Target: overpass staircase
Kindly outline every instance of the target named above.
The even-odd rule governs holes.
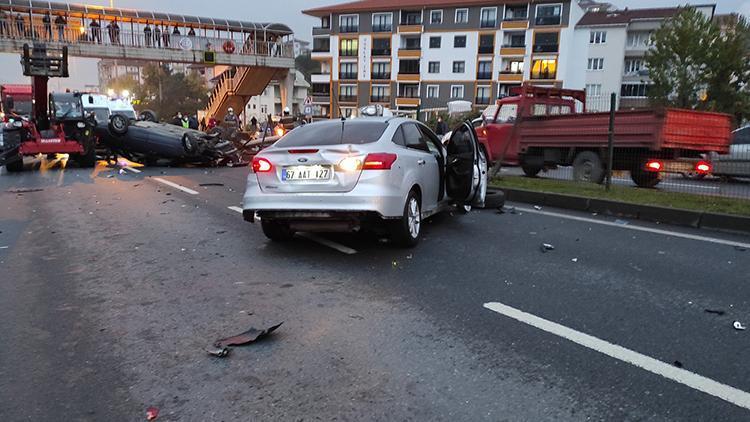
[[[241,114],[245,106],[251,97],[261,95],[271,81],[287,74],[290,70],[276,67],[263,67],[259,66],[249,67],[234,66],[230,68],[221,74],[209,98],[205,112],[205,116],[220,119],[227,113],[228,108],[232,107],[237,114]]]

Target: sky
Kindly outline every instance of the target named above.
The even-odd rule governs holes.
[[[302,14],[300,10],[346,2],[345,0],[282,0],[269,3],[257,0],[210,0],[211,7],[209,11],[205,6],[209,3],[205,0],[160,0],[157,7],[154,0],[114,0],[115,7],[161,11],[200,16],[219,17],[255,22],[278,22],[288,24],[294,31],[297,38],[310,40],[312,28],[317,23],[316,19]],[[718,13],[738,12],[750,17],[750,0],[608,0],[618,8],[668,7],[686,3],[697,4],[716,3]],[[81,89],[86,85],[98,85],[96,65],[96,59],[71,59],[70,66],[71,78],[52,80],[50,88],[54,90]],[[12,54],[0,54],[0,83],[28,83],[26,78],[22,76],[19,56]],[[89,0],[85,3],[107,5],[110,1],[98,0]]]

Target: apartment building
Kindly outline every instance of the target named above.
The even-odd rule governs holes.
[[[580,63],[585,74],[585,86],[589,108],[595,110],[609,110],[609,97],[613,92],[618,94],[617,108],[636,108],[645,106],[651,81],[644,57],[649,47],[652,33],[662,26],[665,20],[678,14],[681,8],[668,8],[611,10],[586,13],[576,26],[577,39],[586,39],[585,44],[580,46],[586,53],[586,59]],[[714,15],[715,5],[693,6],[711,20]]]
[[[364,0],[307,10],[302,12],[320,19],[320,25],[313,29],[313,58],[321,63],[321,72],[312,76],[312,96],[321,116],[334,117],[341,112],[350,116],[358,107],[372,103],[379,103],[399,111],[408,113],[445,107],[449,101],[468,101],[479,109],[508,94],[510,88],[526,81],[539,85],[583,89],[585,82],[583,71],[574,71],[585,58],[585,49],[574,47],[585,43],[584,34],[575,31],[575,25],[585,13],[575,0],[556,1],[420,0]]]

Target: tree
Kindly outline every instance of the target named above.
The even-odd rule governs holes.
[[[316,61],[311,58],[310,52],[301,54],[295,58],[295,68],[303,74],[308,83],[312,82],[311,81],[311,75],[320,71],[320,62]]]
[[[713,65],[709,69],[707,92],[708,102],[711,109],[728,113],[734,115],[737,125],[750,118],[750,26],[745,18],[739,15],[735,15],[725,21],[715,47],[711,52],[710,61]]]
[[[709,80],[709,58],[718,38],[718,29],[703,14],[692,8],[687,8],[668,21],[652,35],[652,47],[646,54],[646,62],[653,85],[649,89],[649,96],[654,103],[661,105],[668,105],[683,108],[699,108],[703,105],[698,93],[707,87]]]
[[[155,111],[162,120],[169,120],[179,112],[186,114],[195,114],[198,110],[206,107],[208,92],[205,82],[199,75],[192,73],[173,73],[168,66],[148,65],[143,69],[143,76],[144,82],[135,89],[135,98],[141,100],[140,110],[147,109]]]

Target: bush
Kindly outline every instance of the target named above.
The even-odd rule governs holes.
[[[448,126],[449,130],[453,130],[454,129],[463,122],[467,120],[473,120],[481,116],[481,111],[477,110],[473,110],[467,113],[450,115],[446,112],[439,113],[439,116],[442,117]],[[438,116],[434,116],[424,122],[429,128],[435,129],[437,125],[437,120]]]

